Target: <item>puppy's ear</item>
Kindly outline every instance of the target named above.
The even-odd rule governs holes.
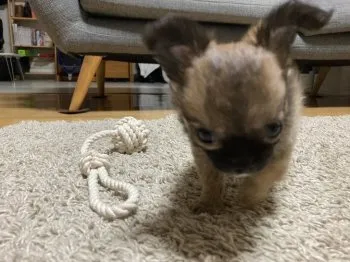
[[[209,37],[205,29],[197,23],[186,18],[172,15],[168,15],[146,26],[146,28],[143,39],[147,48],[155,54],[155,58],[166,72],[169,79],[181,85],[184,85],[185,70],[192,65],[191,64],[194,58],[201,55],[207,47],[210,41]]]
[[[254,27],[253,26],[243,38],[246,41],[256,45],[261,46],[277,54],[278,59],[282,67],[286,62],[292,45],[295,39],[297,33],[300,29],[317,30],[326,25],[329,21],[333,13],[333,10],[326,11],[306,3],[298,0],[291,0],[273,9],[267,16]]]

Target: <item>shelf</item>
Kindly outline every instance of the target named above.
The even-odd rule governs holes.
[[[34,58],[47,59],[55,59],[55,57],[53,56],[50,57],[46,56],[37,56],[23,55],[25,56],[20,55],[20,57]]]
[[[53,46],[20,46],[17,45],[13,47],[20,48],[26,48],[41,49],[52,49],[55,47]]]
[[[53,72],[27,72],[24,74],[29,75],[55,75],[55,73]]]
[[[37,18],[22,17],[10,17],[14,20],[23,21],[37,21]]]
[[[41,78],[45,79],[48,78],[54,78],[57,73],[57,66],[56,47],[52,42],[52,46],[39,46],[33,45],[31,37],[34,36],[32,29],[36,29],[43,33],[45,31],[37,25],[40,21],[33,11],[32,13],[32,17],[24,17],[24,12],[15,12],[23,10],[17,10],[16,5],[22,5],[22,7],[27,0],[4,0],[8,3],[7,14],[7,21],[9,26],[10,46],[13,53],[21,52],[20,58],[26,58],[25,62],[30,62],[30,70],[34,70],[34,72],[26,72],[25,75]],[[19,39],[23,36],[28,37],[27,41],[21,41],[16,42],[16,35]],[[23,30],[23,34],[20,35],[20,30]],[[45,40],[47,36],[43,36],[43,40]],[[51,42],[45,42],[45,44],[51,44]],[[39,63],[38,66],[34,63]]]

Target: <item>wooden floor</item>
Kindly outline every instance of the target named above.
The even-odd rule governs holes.
[[[164,117],[168,114],[173,113],[170,95],[168,88],[147,88],[147,86],[143,86],[138,88],[124,88],[108,89],[107,96],[105,99],[98,99],[94,98],[94,91],[90,92],[83,106],[92,110],[86,113],[70,115],[58,113],[59,110],[68,108],[73,89],[62,89],[55,89],[51,92],[24,92],[17,89],[13,93],[11,89],[5,90],[0,88],[0,127],[17,123],[24,120],[34,120],[43,121],[66,120],[70,121],[112,118],[118,118],[126,116],[132,116],[142,119],[152,119]],[[339,115],[350,114],[350,97],[325,96],[310,100],[306,100],[306,107],[303,114],[309,116],[328,115]]]
[[[70,115],[62,114],[52,110],[44,110],[29,108],[1,108],[0,121],[0,126],[10,125],[25,120],[51,121],[58,120],[76,121],[79,120],[89,120],[111,118],[120,118],[126,116],[132,116],[141,119],[154,119],[163,117],[174,112],[175,111],[169,110],[162,110],[126,111],[96,111],[79,114]],[[324,108],[323,107],[319,108],[304,108],[304,115],[308,116],[343,115],[350,115],[350,107],[328,107]]]

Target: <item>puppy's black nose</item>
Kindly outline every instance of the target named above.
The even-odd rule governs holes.
[[[220,157],[216,157],[211,154],[209,154],[210,158],[212,162],[215,167],[223,172],[228,173],[235,174],[239,174],[248,173],[253,167],[253,165],[248,160],[240,161],[222,156]]]
[[[273,145],[266,143],[255,138],[245,137],[239,137],[235,136],[227,139],[223,141],[223,147],[219,149],[213,150],[207,150],[206,152],[215,167],[220,170],[226,173],[239,174],[249,173],[256,172],[262,169],[266,164],[272,153],[273,149]]]
[[[244,168],[235,168],[231,171],[234,173],[241,174],[246,172],[248,171]]]

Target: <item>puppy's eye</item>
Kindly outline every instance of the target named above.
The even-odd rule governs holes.
[[[279,122],[275,122],[267,125],[266,127],[266,131],[267,137],[272,139],[275,138],[281,133],[282,129],[282,123],[278,121]]]
[[[215,140],[214,134],[210,131],[206,129],[200,128],[201,129],[197,129],[197,135],[201,142],[208,144],[210,144],[214,142]]]

